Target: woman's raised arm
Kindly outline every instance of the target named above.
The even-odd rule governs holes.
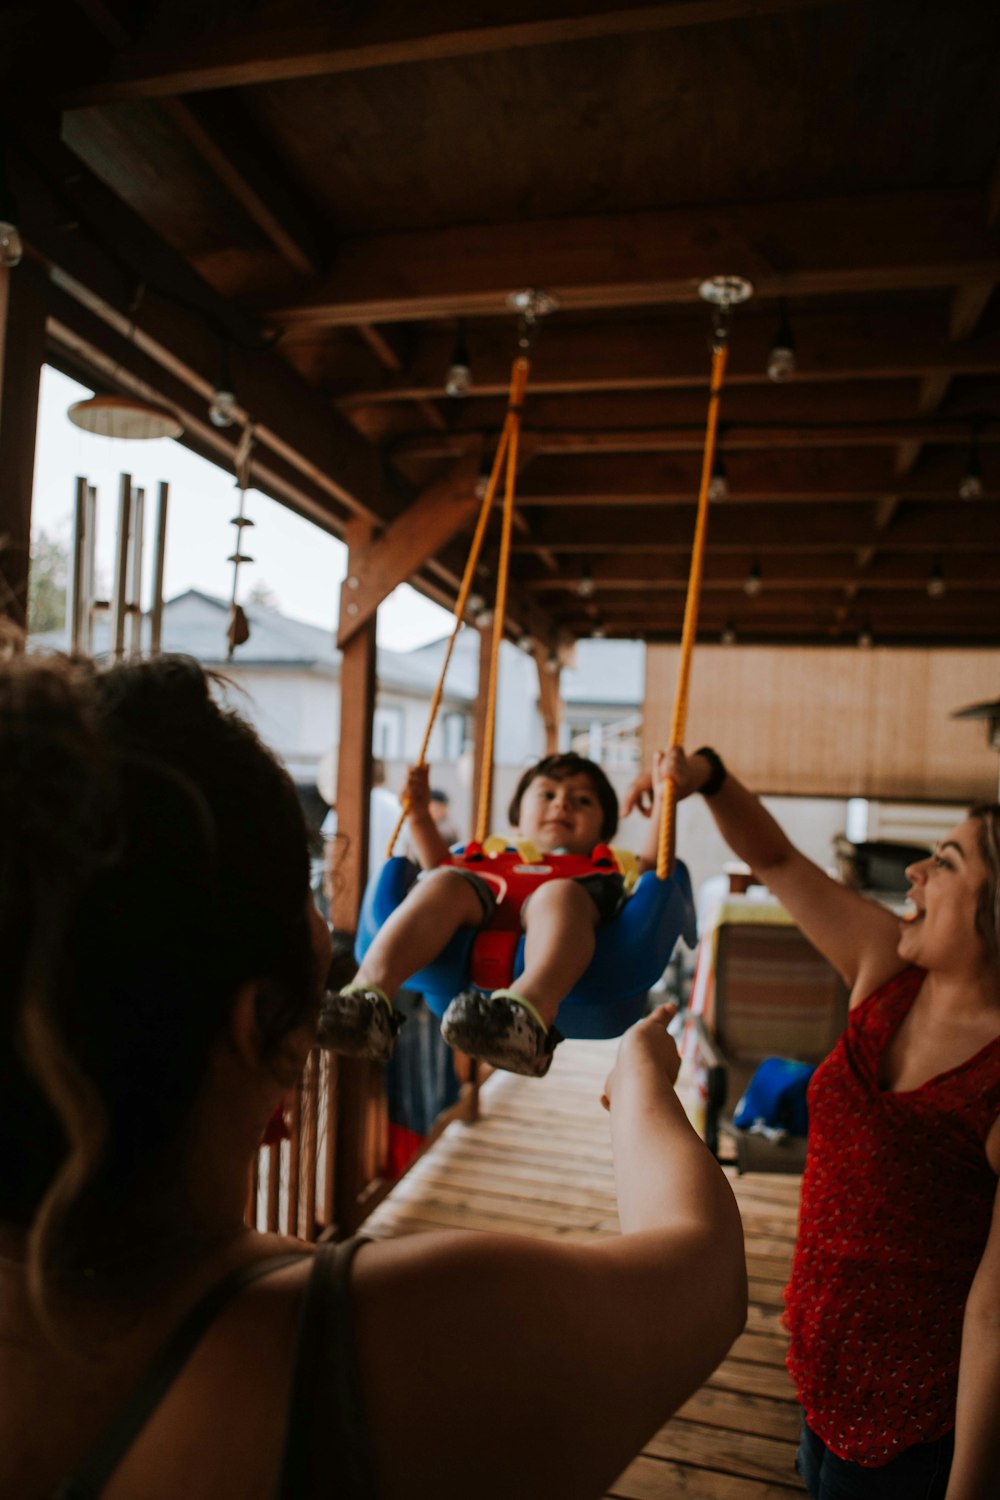
[[[623,1235],[592,1247],[488,1235],[450,1234],[413,1236],[362,1250],[354,1275],[357,1339],[381,1500],[464,1500],[471,1493],[484,1500],[598,1500],[647,1439],[716,1368],[744,1324],[746,1305],[745,1267],[739,1211],[724,1175],[691,1127],[673,1090],[678,1054],[665,1029],[670,1011],[665,1007],[626,1035],[607,1087]]]
[[[676,785],[678,800],[707,789],[706,804],[725,842],[783,904],[815,947],[824,954],[852,990],[852,1001],[858,1001],[905,966],[896,953],[899,933],[898,919],[885,908],[832,879],[794,846],[760,800],[730,772],[698,751],[687,757],[682,749],[672,749],[666,759],[666,771]],[[631,787],[623,804],[623,812],[647,806],[648,793],[642,778]]]

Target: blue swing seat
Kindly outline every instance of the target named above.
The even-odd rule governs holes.
[[[560,1007],[556,1024],[566,1037],[601,1040],[619,1035],[643,1015],[648,989],[659,979],[672,954],[679,935],[693,948],[697,930],[689,873],[679,860],[671,876],[661,882],[652,871],[643,874],[615,919],[597,932],[595,954],[584,975]],[[471,952],[479,931],[465,926],[458,931],[434,962],[407,979],[406,986],[422,993],[433,1012],[440,1017],[456,994],[470,985]],[[398,856],[389,858],[367,887],[359,919],[355,956],[360,963],[380,927],[409,892],[420,870],[412,860]],[[523,934],[517,945],[513,973],[519,972],[523,962]]]

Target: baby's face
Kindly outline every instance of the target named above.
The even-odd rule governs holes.
[[[559,781],[543,775],[532,780],[522,797],[518,830],[520,836],[535,843],[541,852],[550,853],[560,848],[578,854],[589,854],[601,840],[602,809],[588,775],[579,773]]]

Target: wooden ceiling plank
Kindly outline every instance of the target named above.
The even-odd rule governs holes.
[[[754,280],[758,295],[766,297],[929,288],[1000,279],[1000,250],[983,222],[981,194],[962,188],[812,201],[805,215],[800,201],[687,208],[386,234],[342,242],[327,280],[306,298],[272,307],[267,316],[280,325],[407,321],[461,315],[508,313],[507,295],[529,281],[552,292],[565,310],[697,302],[699,282],[721,264]]]
[[[328,258],[321,246],[320,237],[308,220],[308,214],[279,180],[262,165],[262,149],[249,119],[231,102],[221,105],[217,99],[205,98],[194,103],[170,98],[162,100],[160,109],[195,148],[201,158],[296,272],[311,279],[319,275]]]
[[[428,488],[382,534],[367,544],[356,561],[352,553],[352,571],[341,590],[340,619],[337,644],[341,650],[371,619],[380,604],[394,588],[409,578],[474,519],[480,503],[475,493],[482,445],[470,440],[464,455],[456,461],[449,475]]]
[[[626,6],[580,6],[576,13],[540,18],[529,6],[503,23],[469,25],[467,8],[425,0],[418,12],[409,12],[406,28],[357,8],[352,22],[339,14],[325,22],[295,26],[291,16],[279,30],[242,27],[204,37],[196,46],[156,52],[139,45],[116,58],[103,79],[64,83],[59,92],[61,107],[115,103],[301,78],[313,78],[364,70],[685,27],[828,6],[833,0],[670,0],[666,3]],[[409,16],[419,13],[421,24],[418,30]]]

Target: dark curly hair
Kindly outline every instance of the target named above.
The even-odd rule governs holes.
[[[14,656],[0,664],[0,1125],[0,1220],[30,1231],[29,1271],[40,1293],[50,1272],[77,1268],[116,1222],[145,1175],[169,1172],[172,1156],[238,987],[251,979],[259,985],[258,1015],[265,1056],[275,1055],[285,1035],[306,1018],[314,1001],[313,960],[307,915],[308,855],[303,819],[291,780],[245,722],[215,702],[212,682],[197,662],[179,656],[103,669],[61,657]]]
[[[1000,803],[980,803],[970,808],[969,817],[978,823],[980,852],[987,867],[987,876],[979,895],[977,911],[977,929],[994,963],[1000,968]]]
[[[548,755],[524,772],[516,787],[508,808],[508,818],[513,827],[519,826],[521,803],[526,790],[535,779],[545,776],[559,782],[577,775],[585,775],[588,779],[602,811],[601,840],[606,842],[612,838],[618,826],[619,811],[617,795],[604,771],[594,762],[572,751]]]

